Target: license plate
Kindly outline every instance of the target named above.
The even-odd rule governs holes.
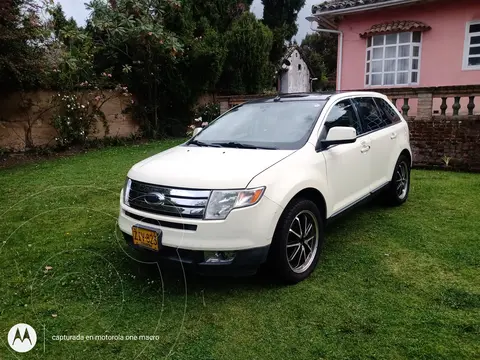
[[[135,245],[159,252],[160,245],[161,235],[162,234],[160,230],[153,230],[135,226],[132,226],[132,233],[133,241],[134,245]]]

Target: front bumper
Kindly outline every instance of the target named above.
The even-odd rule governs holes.
[[[118,222],[120,230],[127,235],[132,235],[132,226],[139,225],[161,230],[163,234],[161,246],[192,250],[217,251],[236,251],[262,247],[270,245],[276,225],[283,209],[265,195],[256,205],[233,210],[224,220],[208,220],[185,218],[153,214],[132,208],[120,202],[120,211]]]
[[[254,206],[234,210],[223,220],[208,220],[185,218],[161,215],[149,213],[129,207],[120,200],[120,212],[118,220],[119,227],[123,234],[128,244],[146,254],[148,258],[163,261],[181,263],[190,267],[194,267],[197,272],[206,275],[244,275],[255,273],[258,267],[266,260],[276,225],[283,210],[280,206],[265,196]],[[161,248],[159,252],[141,249],[132,244],[132,228],[135,225],[162,230]],[[205,251],[211,252],[230,251],[235,252],[235,257],[231,262],[213,263],[205,263]],[[120,199],[124,199],[122,194]]]
[[[260,265],[266,261],[268,255],[269,245],[251,249],[236,251],[233,260],[227,262],[217,263],[207,263],[205,258],[204,251],[190,250],[168,247],[162,247],[159,252],[153,252],[137,246],[133,244],[132,236],[127,234],[123,233],[125,239],[128,245],[134,248],[145,256],[147,260],[154,261],[158,261],[164,265],[181,265],[186,269],[194,271],[199,274],[210,276],[238,276],[251,275],[255,274]]]

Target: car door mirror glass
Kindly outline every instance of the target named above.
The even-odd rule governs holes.
[[[322,150],[327,148],[332,145],[337,145],[342,144],[353,143],[356,141],[357,133],[356,129],[352,127],[337,126],[329,129],[326,138],[320,142],[320,147],[316,150]]]
[[[330,129],[328,132],[325,140],[328,141],[348,141],[355,140],[357,135],[356,129],[352,127],[338,126]]]

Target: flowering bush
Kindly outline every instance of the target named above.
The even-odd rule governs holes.
[[[190,136],[192,135],[195,128],[200,127],[204,128],[204,127],[208,126],[210,122],[217,118],[220,114],[220,109],[219,104],[215,103],[208,103],[198,107],[195,111],[195,117],[192,124],[189,125],[187,131],[187,135]]]
[[[194,119],[194,122],[190,125],[188,126],[187,133],[185,133],[189,136],[192,136],[195,129],[196,128],[201,127],[203,128],[209,125],[209,122],[205,121],[203,121],[203,119],[200,115],[200,117]]]
[[[90,101],[82,102],[78,95],[72,94],[63,95],[59,93],[54,99],[58,106],[58,110],[57,115],[53,117],[53,125],[59,135],[56,138],[57,143],[62,146],[67,146],[76,143],[81,143],[85,142],[90,134],[96,130],[96,116],[90,110],[91,106]]]
[[[204,105],[200,106],[196,108],[195,113],[196,118],[201,117],[203,121],[207,122],[209,123],[215,119],[219,116],[220,116],[220,107],[218,103],[215,103],[211,102],[213,103],[208,103]]]
[[[78,85],[83,88],[94,90],[94,92],[90,92],[84,91],[80,93],[59,93],[53,97],[53,102],[57,110],[56,114],[53,118],[52,124],[57,131],[58,135],[56,139],[58,145],[65,146],[81,143],[85,143],[89,136],[97,131],[97,123],[102,121],[106,137],[109,132],[109,128],[107,120],[102,110],[102,106],[111,99],[117,97],[128,97],[133,105],[132,95],[129,91],[128,87],[119,84],[113,89],[106,89],[100,90],[93,82],[84,81]],[[106,73],[101,75],[108,78],[110,74]]]

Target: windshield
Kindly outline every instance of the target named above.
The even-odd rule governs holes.
[[[213,122],[193,139],[188,142],[188,145],[250,148],[285,149],[299,149],[306,143],[322,109],[325,104],[324,100],[306,100],[302,101],[282,101],[249,103],[238,106],[225,114]]]

